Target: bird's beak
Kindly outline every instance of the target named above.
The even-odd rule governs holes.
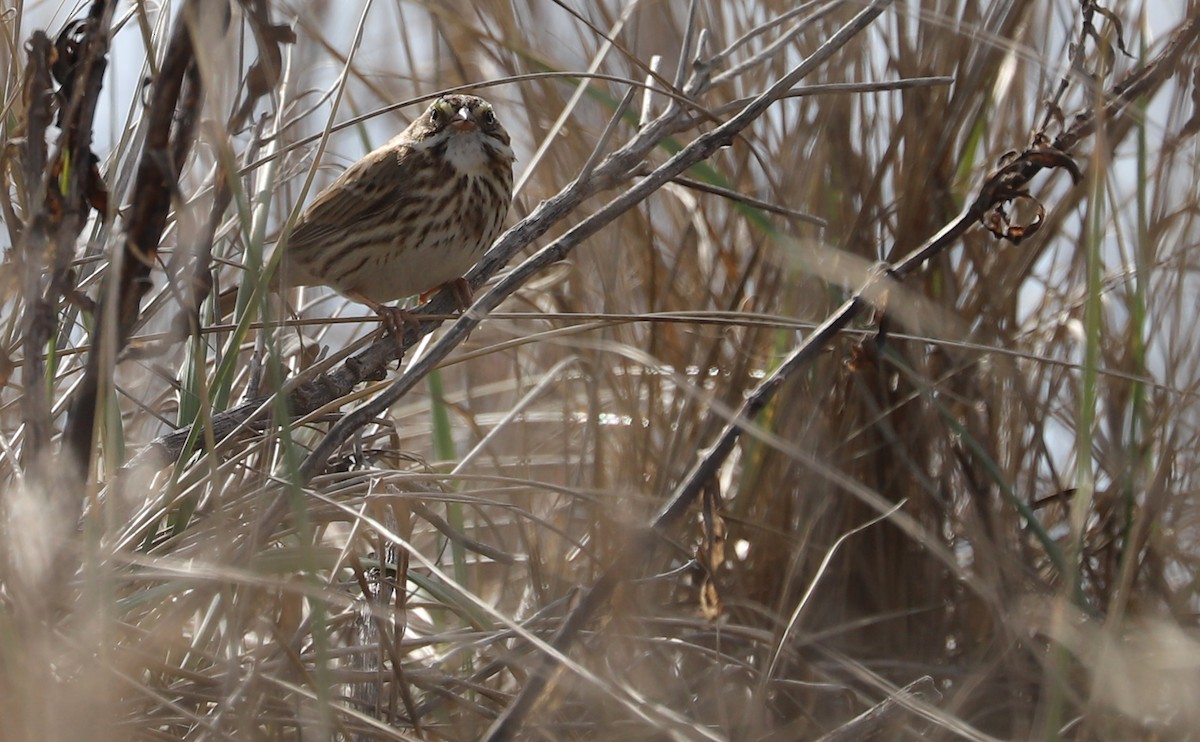
[[[462,106],[456,113],[450,125],[457,131],[472,131],[478,129],[478,125],[475,117],[471,110],[468,106]]]

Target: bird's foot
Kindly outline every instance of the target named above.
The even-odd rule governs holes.
[[[413,313],[401,308],[380,303],[356,293],[349,297],[366,305],[380,316],[386,330],[395,341],[397,350],[397,364],[401,361],[405,352],[404,339],[407,331],[411,329],[416,337],[420,337],[421,322]]]
[[[397,307],[382,305],[377,311],[383,320],[385,327],[396,343],[397,351],[397,364],[402,360],[405,350],[404,339],[408,330],[412,330],[415,337],[420,338],[421,323],[417,316],[407,310]]]

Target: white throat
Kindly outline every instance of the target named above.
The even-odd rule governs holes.
[[[488,163],[488,156],[482,135],[475,133],[471,134],[460,134],[449,138],[446,147],[446,159],[460,174],[478,174],[484,171]]]

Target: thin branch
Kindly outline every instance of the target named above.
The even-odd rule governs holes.
[[[98,305],[93,341],[84,376],[76,390],[64,434],[64,449],[80,477],[85,477],[91,458],[94,431],[102,379],[106,379],[138,318],[142,298],[150,286],[150,277],[173,198],[176,194],[179,170],[192,142],[192,129],[198,119],[202,88],[193,53],[193,27],[200,11],[198,0],[189,0],[180,14],[159,76],[155,79],[149,111],[147,135],[131,201],[132,205],[121,250],[114,256],[112,270]]]
[[[22,238],[17,254],[21,260],[24,301],[22,328],[24,351],[21,374],[27,389],[22,401],[26,440],[22,449],[22,463],[27,468],[49,445],[51,434],[50,402],[45,388],[45,368],[43,352],[53,324],[50,308],[44,300],[42,291],[43,259],[48,243],[48,217],[46,211],[46,181],[43,176],[47,159],[45,136],[51,117],[52,86],[50,68],[52,49],[49,38],[41,31],[34,33],[29,43],[29,63],[27,69],[27,89],[26,140],[24,150],[24,176],[27,193],[25,199],[29,217],[21,232]]]
[[[25,345],[27,350],[25,383],[30,386],[30,393],[25,395],[27,436],[21,453],[26,464],[48,453],[51,430],[50,411],[43,369],[36,360],[45,348],[54,325],[54,314],[66,287],[69,262],[73,256],[75,244],[92,209],[92,197],[102,193],[91,149],[92,128],[103,82],[109,43],[109,30],[116,3],[105,0],[94,1],[87,18],[68,25],[59,36],[51,66],[67,98],[57,120],[62,133],[54,157],[47,158],[44,146],[48,109],[45,97],[49,89],[40,67],[51,59],[44,34],[35,34],[30,56],[34,74],[29,116],[30,127],[26,165],[27,188],[34,188],[27,203],[32,212],[22,255],[26,261]],[[48,255],[52,264],[43,264]]]
[[[914,699],[936,699],[941,698],[931,677],[924,676],[902,688],[841,726],[820,737],[816,742],[854,742],[871,738],[897,717],[905,713],[912,713],[908,708]]]

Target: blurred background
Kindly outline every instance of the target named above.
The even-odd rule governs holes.
[[[258,51],[241,5],[212,2],[193,33],[207,95],[134,343],[153,348],[118,365],[91,487],[80,493],[47,493],[21,475],[24,395],[43,392],[21,378],[23,297],[14,280],[14,230],[2,229],[4,388],[0,389],[3,561],[0,565],[0,713],[3,739],[478,739],[524,684],[573,601],[622,553],[749,392],[883,260],[898,261],[956,216],[1005,154],[1062,132],[1197,14],[1195,3],[1112,2],[1081,39],[1086,2],[899,1],[725,148],[652,195],[511,296],[441,367],[340,451],[329,470],[303,489],[287,486],[297,458],[322,438],[334,416],[379,392],[392,376],[290,429],[250,430],[165,468],[118,469],[144,444],[268,391],[290,378],[372,338],[379,324],[370,311],[323,288],[289,296],[295,315],[217,297],[255,278],[285,220],[357,158],[396,135],[439,91],[464,86],[493,102],[518,154],[512,225],[583,172],[599,142],[610,153],[670,101],[656,82],[602,140],[624,94],[655,71],[669,81],[701,28],[713,83],[646,161],[647,171],[730,116],[821,45],[866,4],[858,0],[627,2],[329,0],[268,3],[273,21],[293,29],[282,78],[239,127],[227,127]],[[720,524],[694,517],[675,529],[588,628],[525,723],[524,739],[1102,739],[1190,739],[1200,727],[1196,493],[1197,401],[1196,152],[1194,46],[1155,93],[1075,147],[1080,183],[1061,170],[1038,176],[1030,192],[1046,211],[1040,231],[1016,245],[977,227],[887,297],[887,342],[871,341],[878,317],[865,317],[779,391],[708,487]],[[89,219],[74,260],[79,291],[94,298],[107,273],[142,152],[145,104],[183,2],[119,2],[93,143],[110,196],[108,220]],[[4,214],[27,213],[19,174],[26,39],[37,28],[53,37],[90,4],[3,0]],[[182,308],[170,276],[195,255],[195,233],[212,208],[216,174],[234,171],[235,198],[216,230],[199,336],[171,338]],[[59,428],[82,367],[91,315],[66,301],[59,309],[46,392]],[[633,177],[587,200],[509,265],[556,237],[637,181]],[[85,503],[82,530],[56,505],[63,498]],[[1035,209],[1027,199],[1011,211],[1026,224]]]

